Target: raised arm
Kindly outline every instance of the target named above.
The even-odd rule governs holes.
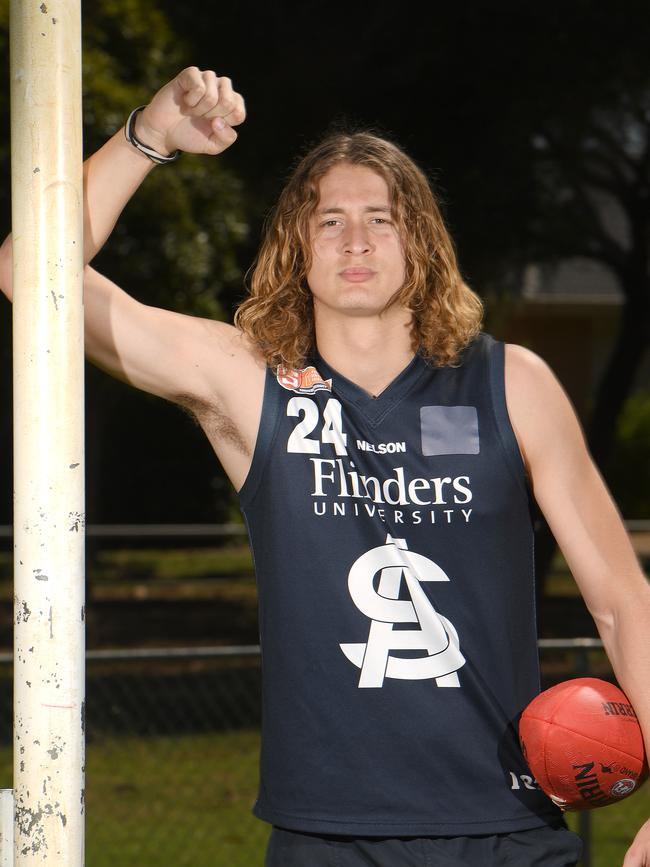
[[[243,97],[234,91],[229,78],[216,76],[213,71],[201,71],[196,66],[185,69],[155,94],[151,101],[135,118],[135,135],[137,139],[163,156],[177,150],[214,156],[222,152],[236,140],[237,134],[234,128],[246,118]],[[127,141],[123,127],[84,163],[84,263],[90,262],[106,241],[126,204],[155,165],[150,158]],[[0,287],[8,299],[12,297],[11,234],[0,247]]]
[[[135,386],[173,400],[181,394],[200,395],[207,389],[200,380],[202,366],[186,360],[201,344],[201,335],[208,331],[234,329],[221,323],[211,323],[141,304],[88,266],[84,276],[84,312],[87,354],[92,361]],[[233,88],[229,78],[218,78],[214,72],[188,67],[160,89],[145,108],[134,116],[136,139],[163,157],[176,150],[215,156],[225,150],[238,138],[234,127],[245,119],[244,100]],[[123,208],[156,163],[128,141],[123,128],[84,163],[84,262],[89,262],[108,238]],[[0,284],[8,299],[12,297],[12,247],[10,234],[0,249]]]
[[[86,353],[91,361],[129,384],[185,406],[196,415],[235,486],[239,488],[247,473],[259,423],[265,366],[234,326],[144,305],[86,264],[84,275],[84,313]],[[178,150],[215,156],[232,144],[238,136],[233,128],[245,119],[243,98],[234,92],[230,80],[191,66],[158,91],[147,107],[136,115],[135,138],[162,156]],[[107,239],[126,203],[156,163],[126,140],[123,128],[84,163],[84,251],[87,264]],[[0,249],[0,286],[9,299],[12,295],[12,256],[10,235]]]
[[[196,67],[188,67],[157,92],[149,104],[135,117],[135,134],[138,140],[162,155],[168,155],[177,150],[214,156],[228,148],[238,138],[234,128],[245,120],[244,98],[233,90],[231,79],[217,76],[213,71],[201,71]],[[124,207],[155,164],[144,154],[128,143],[123,128],[84,163],[85,216],[84,231],[85,263],[90,262],[107,239]]]

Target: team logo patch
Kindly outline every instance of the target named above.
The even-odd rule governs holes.
[[[332,383],[331,379],[325,380],[321,377],[314,366],[309,366],[303,369],[297,369],[288,367],[284,365],[278,365],[276,374],[278,383],[284,388],[291,391],[302,394],[313,394],[321,390],[331,391]]]
[[[633,791],[636,785],[635,781],[631,779],[620,779],[610,788],[610,794],[615,797],[624,797]]]
[[[435,610],[421,587],[422,582],[449,582],[449,578],[437,564],[422,555],[409,551],[405,540],[392,538],[389,534],[384,545],[372,549],[361,555],[351,567],[348,578],[348,587],[353,603],[371,622],[367,641],[363,643],[341,643],[340,647],[345,656],[361,670],[358,688],[382,688],[385,678],[416,680],[434,678],[438,687],[461,687],[457,671],[466,663],[459,646],[458,634],[452,623]],[[402,581],[406,586],[409,598],[400,598]],[[411,623],[411,629],[402,627]]]

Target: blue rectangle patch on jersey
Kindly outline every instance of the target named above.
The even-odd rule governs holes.
[[[422,452],[423,456],[430,456],[454,454],[478,454],[480,450],[477,409],[473,406],[422,406],[420,410]]]

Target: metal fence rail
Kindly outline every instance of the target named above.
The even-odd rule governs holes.
[[[214,541],[216,537],[233,536],[246,536],[246,530],[245,525],[240,523],[229,523],[227,524],[90,524],[86,526],[86,536],[90,538],[118,539],[122,540],[133,539],[164,539],[171,538],[178,540],[191,538],[196,539],[210,539]],[[650,519],[629,519],[624,522],[628,533],[650,533]],[[13,525],[0,525],[0,539],[13,539]]]
[[[87,861],[88,867],[145,867],[172,864],[176,867],[261,867],[269,829],[249,813],[256,794],[260,712],[260,660],[258,645],[235,647],[167,648],[87,652]],[[600,641],[594,639],[540,640],[545,686],[571,677],[588,675],[610,677]],[[624,827],[614,813],[618,807],[570,816],[570,825],[582,835],[586,846],[582,867],[609,867],[611,855],[601,854],[598,839],[619,835],[622,849],[644,817],[630,818]],[[0,786],[11,787],[11,653],[0,654]],[[635,800],[626,801],[633,813]]]

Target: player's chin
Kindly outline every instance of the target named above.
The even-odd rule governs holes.
[[[380,304],[375,301],[364,299],[346,299],[346,302],[340,305],[340,310],[343,314],[353,318],[363,319],[374,318],[380,318],[385,308],[385,304]]]
[[[343,292],[338,292],[331,299],[314,298],[314,307],[316,315],[320,313],[326,315],[336,313],[353,317],[364,317],[380,315],[385,306],[385,299],[377,297],[376,293],[354,287]]]

